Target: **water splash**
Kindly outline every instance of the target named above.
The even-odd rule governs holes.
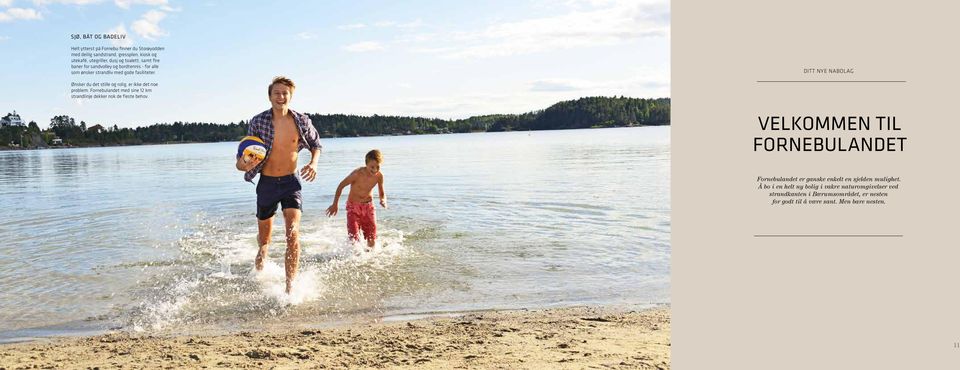
[[[320,297],[323,288],[319,269],[315,267],[303,267],[298,272],[292,284],[290,293],[285,293],[286,285],[286,275],[284,267],[272,261],[265,261],[263,270],[258,272],[254,270],[250,272],[253,277],[261,286],[262,292],[264,296],[272,298],[281,305],[285,306],[290,305],[298,305],[308,301],[313,301]]]
[[[327,220],[314,224],[301,226],[301,263],[290,293],[285,293],[286,279],[283,263],[286,246],[281,235],[274,234],[262,272],[252,268],[257,249],[255,233],[230,234],[229,227],[215,224],[203,224],[177,242],[186,256],[181,263],[169,266],[168,271],[157,276],[140,296],[139,304],[132,310],[129,327],[138,332],[171,329],[188,325],[214,324],[224,321],[267,320],[285,317],[298,310],[332,310],[376,306],[381,294],[370,297],[371,290],[369,284],[402,281],[390,268],[409,250],[404,244],[404,232],[396,229],[383,229],[375,246],[369,251],[364,242],[356,243],[347,240],[343,226]]]
[[[189,301],[189,297],[188,293],[196,288],[200,282],[199,280],[190,280],[177,283],[169,295],[150,304],[140,306],[139,318],[134,320],[132,328],[137,332],[142,332],[148,330],[159,330],[165,327],[174,321],[182,309]]]

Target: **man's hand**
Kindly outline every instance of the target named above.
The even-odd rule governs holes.
[[[300,172],[301,177],[306,181],[311,182],[315,180],[316,176],[316,164],[311,163],[303,167]]]
[[[380,205],[384,208],[388,208],[387,205],[386,200],[385,198],[381,198],[380,201]]]
[[[337,214],[338,210],[338,204],[334,203],[329,207],[327,208],[326,213],[328,216],[329,217],[335,216]]]
[[[241,171],[245,172],[249,171],[258,165],[262,160],[254,155],[253,153],[248,153],[239,159],[238,157],[237,169]]]

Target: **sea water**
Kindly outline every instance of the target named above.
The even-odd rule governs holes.
[[[299,273],[290,295],[285,293],[283,220],[276,216],[269,257],[262,272],[252,269],[256,252],[255,185],[242,181],[242,173],[234,169],[235,143],[190,144],[0,152],[0,342],[51,335],[84,334],[113,329],[147,333],[259,330],[275,327],[321,326],[332,323],[491,309],[545,308],[578,305],[646,305],[670,303],[670,132],[668,127],[632,128],[324,139],[315,182],[303,184],[304,211],[300,232],[302,250]],[[347,240],[344,209],[332,219],[324,215],[338,183],[353,169],[363,165],[364,154],[375,147],[384,153],[383,171],[389,209],[377,207],[379,243],[371,252]],[[300,154],[301,167],[310,159],[306,150]]]

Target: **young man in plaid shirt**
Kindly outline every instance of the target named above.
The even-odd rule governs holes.
[[[272,107],[252,118],[249,123],[247,135],[261,138],[267,150],[266,156],[262,160],[250,155],[238,157],[236,168],[245,172],[244,179],[249,182],[259,173],[260,177],[256,187],[257,199],[258,237],[259,250],[255,262],[255,268],[260,272],[263,268],[263,261],[266,257],[272,230],[272,222],[278,203],[282,206],[282,211],[285,223],[286,241],[285,269],[286,273],[286,293],[290,293],[293,280],[297,273],[300,249],[298,232],[302,209],[301,184],[295,173],[299,150],[308,149],[311,154],[310,162],[300,170],[300,177],[311,183],[316,177],[316,167],[321,146],[318,134],[308,116],[289,109],[289,104],[295,88],[293,81],[283,76],[275,78],[268,87],[268,94]]]

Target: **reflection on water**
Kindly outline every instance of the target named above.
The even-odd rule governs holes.
[[[5,175],[0,177],[0,185],[7,186],[17,186],[19,182],[39,176],[40,172],[40,156],[33,154],[36,152],[24,151],[10,151],[3,154],[0,161],[0,170]]]
[[[316,182],[304,184],[301,273],[291,297],[283,294],[283,234],[274,232],[270,262],[263,273],[251,271],[256,248],[254,189],[233,166],[234,143],[0,152],[0,228],[6,240],[0,247],[0,340],[43,333],[113,327],[144,331],[169,330],[177,331],[254,329],[299,322],[313,325],[345,318],[493,308],[545,307],[589,303],[643,304],[669,302],[670,217],[669,200],[669,128],[625,128],[615,129],[364,138],[325,139]],[[390,210],[377,209],[381,239],[375,253],[366,253],[346,240],[343,212],[333,219],[323,215],[339,180],[363,162],[363,155],[371,148],[382,149]]]
[[[88,157],[74,150],[57,150],[52,157],[52,166],[54,170],[54,178],[60,180],[65,180],[70,181],[75,174],[87,175]]]

